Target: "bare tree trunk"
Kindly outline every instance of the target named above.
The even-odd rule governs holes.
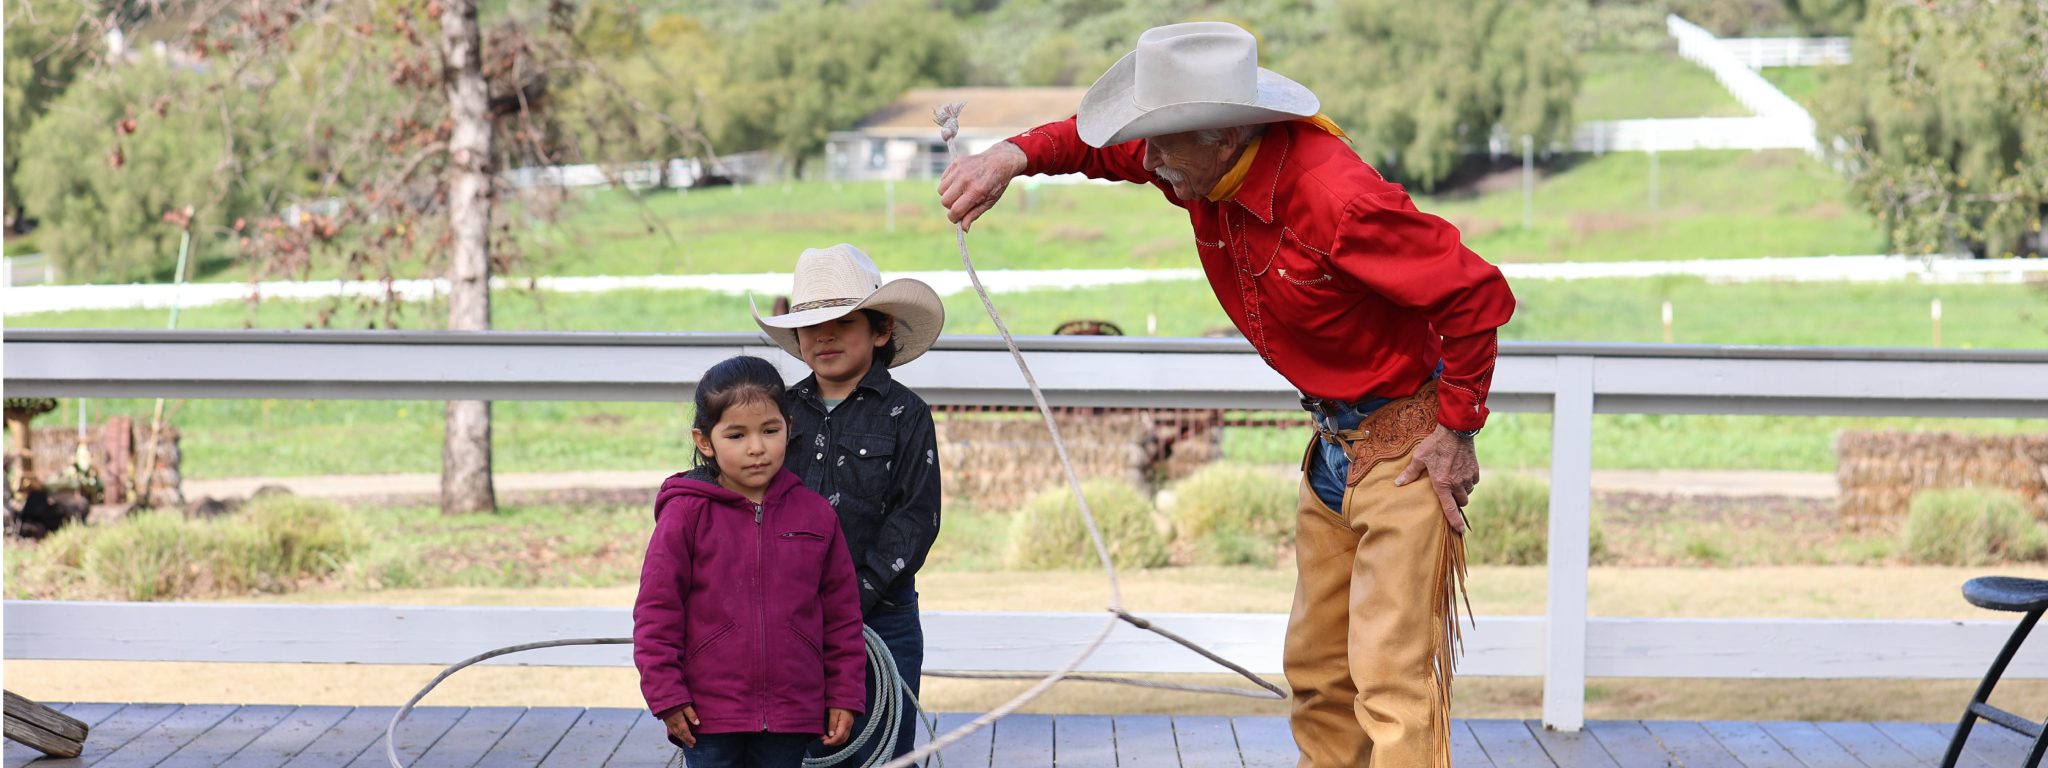
[[[490,174],[491,134],[487,86],[481,70],[482,45],[476,0],[441,0],[441,17],[444,90],[448,97],[451,116],[449,210],[452,238],[449,330],[488,330],[490,326],[489,297],[489,231],[493,197]],[[491,409],[488,401],[449,401],[446,408],[441,503],[444,514],[491,512],[496,508],[491,471]]]

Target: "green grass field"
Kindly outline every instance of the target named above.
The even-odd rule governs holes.
[[[1870,217],[1844,204],[1844,182],[1822,163],[1797,152],[1694,152],[1665,154],[1659,161],[1659,207],[1649,208],[1649,159],[1637,153],[1616,153],[1545,171],[1534,192],[1532,228],[1522,229],[1520,182],[1482,184],[1483,191],[1420,198],[1417,206],[1459,224],[1470,247],[1496,262],[1654,260],[1877,253],[1885,246]],[[637,201],[610,191],[592,197],[581,214],[533,236],[555,254],[542,271],[554,274],[669,274],[786,271],[801,249],[844,241],[863,247],[887,270],[957,268],[959,258],[928,181],[909,181],[896,185],[896,229],[886,229],[885,188],[880,184],[803,183],[749,188],[742,192],[659,193]],[[1185,216],[1151,188],[1132,185],[1041,185],[1015,188],[969,239],[978,266],[1016,269],[1193,266]]]
[[[1470,248],[1496,262],[1662,260],[1809,256],[1884,253],[1885,243],[1869,215],[1846,203],[1844,183],[1822,163],[1795,151],[1663,153],[1658,160],[1658,206],[1650,208],[1650,159],[1643,153],[1616,153],[1585,159],[1565,172],[1547,173],[1534,190],[1532,228],[1521,228],[1522,205],[1518,181],[1505,190],[1468,199],[1418,200],[1418,206],[1458,223]]]
[[[1495,262],[1655,260],[1877,253],[1886,249],[1872,218],[1846,202],[1845,183],[1823,164],[1798,152],[1669,152],[1659,159],[1659,207],[1649,207],[1649,160],[1641,153],[1615,153],[1539,169],[1530,228],[1522,228],[1523,201],[1518,173],[1497,175],[1461,191],[1418,198],[1417,206],[1457,223],[1470,247]],[[518,275],[615,275],[786,272],[802,249],[849,241],[869,252],[885,270],[957,269],[958,254],[929,179],[895,184],[895,229],[888,227],[888,190],[882,183],[805,182],[707,190],[585,193],[557,225],[529,228],[523,235],[531,261]],[[1192,266],[1196,263],[1185,216],[1152,188],[1130,185],[1018,183],[969,238],[978,266],[1017,269]],[[235,265],[196,278],[215,281],[247,278],[246,267]],[[200,243],[199,263],[220,266],[219,244]]]
[[[1668,118],[1742,116],[1749,112],[1726,91],[1706,69],[1679,58],[1674,51],[1645,52],[1589,51],[1581,55],[1581,89],[1573,105],[1573,120],[1580,122],[1645,118]]]
[[[1811,110],[1815,108],[1817,98],[1826,81],[1828,72],[1826,67],[1772,67],[1759,71],[1763,77],[1795,101]]]

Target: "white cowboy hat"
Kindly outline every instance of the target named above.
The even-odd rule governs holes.
[[[756,322],[767,336],[792,356],[801,359],[796,330],[843,317],[860,309],[872,309],[892,316],[895,322],[893,331],[897,352],[890,367],[898,367],[915,359],[929,349],[940,334],[944,321],[944,306],[933,288],[915,279],[897,279],[883,285],[877,266],[866,254],[848,243],[821,249],[807,249],[798,257],[789,313],[764,318],[750,295],[750,304]]]
[[[1088,89],[1078,109],[1078,134],[1085,143],[1100,148],[1133,140],[1183,132],[1279,122],[1316,115],[1320,109],[1319,99],[1304,86],[1258,65],[1257,40],[1245,29],[1226,22],[1192,22],[1152,28],[1140,35],[1135,51],[1122,58]]]

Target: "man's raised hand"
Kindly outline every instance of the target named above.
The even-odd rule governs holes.
[[[971,230],[972,223],[997,203],[1013,179],[1024,171],[1027,161],[1022,149],[1006,140],[985,151],[955,161],[944,173],[938,187],[942,205],[947,208],[949,220],[958,224],[965,230]]]

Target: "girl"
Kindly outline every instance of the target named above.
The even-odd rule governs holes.
[[[742,356],[721,362],[705,374],[696,391],[692,436],[696,449],[694,469],[671,477],[661,487],[635,611],[634,656],[648,708],[663,722],[691,768],[737,767],[796,768],[821,732],[827,745],[845,743],[865,699],[865,652],[853,566],[832,507],[782,466],[788,443],[781,374],[766,360]]]
[[[876,264],[857,248],[844,244],[803,252],[796,265],[790,312],[763,319],[755,309],[756,322],[775,342],[814,371],[786,396],[791,417],[789,468],[835,507],[858,575],[860,605],[865,622],[887,645],[907,688],[914,694],[920,689],[923,640],[914,579],[938,533],[940,520],[940,479],[934,426],[929,407],[918,395],[892,379],[888,369],[910,362],[932,347],[944,323],[944,309],[936,292],[921,281],[901,279],[882,284]],[[894,755],[901,756],[911,750],[915,714],[905,700]]]

